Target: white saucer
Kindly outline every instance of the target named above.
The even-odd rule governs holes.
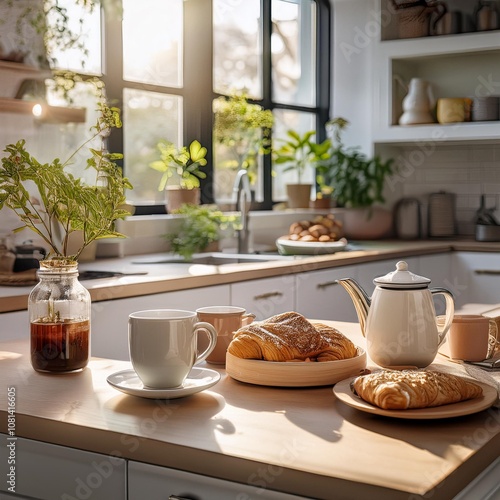
[[[193,367],[183,385],[177,388],[161,389],[154,389],[145,387],[137,375],[135,371],[131,369],[118,372],[107,377],[107,382],[116,389],[127,394],[145,398],[156,399],[174,399],[189,396],[202,391],[214,385],[220,380],[221,376],[219,372],[210,369]]]

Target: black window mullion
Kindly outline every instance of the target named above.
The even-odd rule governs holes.
[[[272,25],[272,0],[261,0],[262,18],[262,74],[262,92],[263,90],[262,103],[263,107],[267,109],[272,109],[273,105],[272,98],[272,56],[271,47]],[[269,154],[263,156],[263,193],[264,199],[259,208],[264,209],[271,209],[273,204],[272,197],[272,158]]]
[[[207,150],[206,156],[208,163],[206,170],[207,178],[201,182],[201,203],[213,203],[214,199],[213,192],[214,173],[213,162],[213,115],[212,102],[214,97],[213,90],[213,48],[212,1],[202,0],[190,0],[184,2],[184,55],[183,59],[184,115],[183,120],[184,142],[187,146],[193,140],[198,140]]]
[[[316,122],[318,141],[323,141],[326,137],[326,132],[325,125],[329,118],[330,113],[331,93],[331,51],[329,49],[331,41],[331,21],[330,23],[331,10],[329,2],[319,0],[317,3],[317,72],[316,84],[317,104],[318,109]]]

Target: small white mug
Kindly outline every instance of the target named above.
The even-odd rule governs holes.
[[[132,365],[138,376],[146,387],[160,389],[181,387],[193,366],[206,359],[216,346],[217,340],[217,333],[213,326],[205,322],[198,322],[197,314],[192,311],[165,309],[136,311],[129,315],[128,328],[130,357]],[[209,344],[203,352],[197,355],[197,331],[204,331],[209,339]]]

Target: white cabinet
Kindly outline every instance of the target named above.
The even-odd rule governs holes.
[[[267,489],[263,491],[262,481],[258,481],[255,485],[237,483],[194,474],[178,470],[155,466],[138,462],[130,461],[128,465],[128,500],[160,500],[171,499],[186,500],[190,499],[205,500],[258,500],[262,499],[271,500],[298,500],[304,497],[286,494]]]
[[[6,479],[11,466],[15,467],[14,473],[16,498],[20,495],[39,500],[52,500],[56,499],[67,500],[86,498],[94,500],[127,500],[126,461],[112,456],[103,455],[22,438],[18,438],[14,441],[7,441],[6,434],[1,434],[0,459],[0,470],[2,474],[2,480],[0,484],[0,491],[8,493],[9,484]],[[15,442],[15,447],[11,450],[7,445]],[[12,464],[7,463],[12,457],[16,461]]]
[[[452,269],[452,285],[456,303],[459,308],[467,303],[500,304],[500,254],[496,253],[476,252],[456,252],[453,254]]]
[[[230,303],[230,285],[215,286],[135,297],[130,298],[96,302],[92,302],[91,335],[91,351],[93,356],[125,360],[129,360],[128,341],[128,317],[130,313],[141,310],[154,309],[181,309],[193,311],[200,307],[214,305],[226,305]]]
[[[295,302],[295,275],[291,274],[287,274],[277,277],[260,279],[231,284],[231,305],[242,307],[256,315],[256,320],[262,320],[279,313],[290,311],[294,311],[296,307]]]
[[[29,339],[29,319],[27,310],[13,312],[0,314],[0,340],[25,339]]]
[[[356,266],[343,266],[338,268],[307,272],[298,274],[296,277],[297,286],[296,291],[296,310],[307,318],[342,321],[349,321],[353,322],[357,321],[357,316],[351,299],[345,289],[335,281],[341,278],[356,278]]]
[[[435,100],[442,97],[464,97],[494,95],[498,94],[497,82],[500,81],[500,58],[499,31],[491,31],[442,36],[430,36],[408,39],[378,41],[373,44],[373,60],[378,62],[374,67],[372,138],[374,143],[390,143],[430,141],[434,144],[446,141],[500,141],[500,121],[480,122],[470,122],[446,125],[434,124],[414,126],[398,126],[398,120],[402,112],[402,100],[407,92],[397,81],[397,76],[408,83],[411,78],[423,78],[431,83]],[[381,16],[390,17],[389,0],[381,0]]]

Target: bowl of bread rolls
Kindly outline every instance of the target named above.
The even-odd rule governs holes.
[[[346,378],[364,373],[366,366],[366,352],[361,348],[353,344],[346,336],[336,329],[318,322],[311,322],[297,312],[285,312],[261,321],[254,322],[236,331],[226,353],[226,372],[230,377],[239,381],[259,385],[289,387],[305,387],[331,385]]]
[[[281,237],[276,240],[276,245],[280,254],[285,255],[317,255],[333,253],[344,250],[347,244],[347,240],[343,236],[343,229],[342,222],[336,218],[332,213],[327,215],[318,215],[312,220],[304,220],[292,223],[289,228],[288,234]]]

